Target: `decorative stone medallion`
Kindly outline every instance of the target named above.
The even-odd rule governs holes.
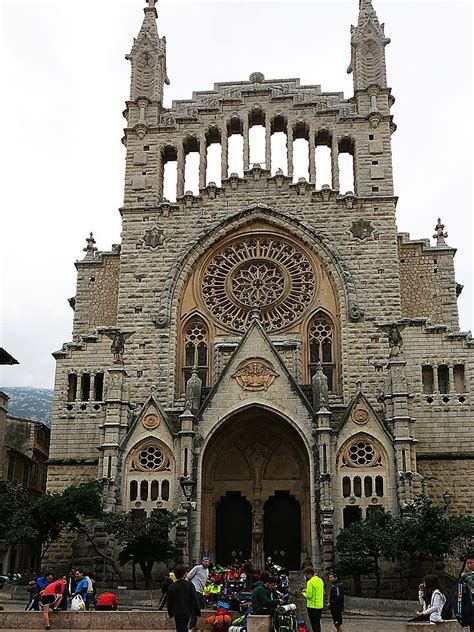
[[[276,236],[262,236],[240,237],[227,245],[209,261],[204,271],[201,284],[202,299],[212,316],[223,325],[239,332],[244,332],[248,327],[253,309],[260,309],[262,323],[267,331],[277,331],[301,319],[313,299],[316,288],[315,272],[306,254],[295,245]]]
[[[360,220],[353,222],[352,226],[350,230],[354,238],[359,238],[357,239],[363,240],[371,237],[374,230],[374,228],[370,222],[366,220],[360,219]]]
[[[142,423],[145,428],[151,430],[157,428],[160,424],[160,418],[155,414],[147,414],[144,418]]]
[[[244,361],[240,364],[237,370],[232,376],[243,390],[252,391],[266,391],[273,383],[275,379],[279,375],[274,369],[273,365],[266,360],[259,358],[253,358]]]
[[[143,240],[145,246],[154,249],[163,244],[164,238],[164,230],[154,227],[146,230]]]
[[[352,411],[352,420],[357,424],[362,425],[366,424],[369,420],[369,414],[367,410],[362,408],[358,408]]]

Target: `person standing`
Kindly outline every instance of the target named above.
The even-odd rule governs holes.
[[[467,555],[466,565],[467,571],[463,574],[463,578],[470,590],[472,603],[474,604],[474,550]],[[474,632],[474,624],[470,624],[469,627],[470,632]]]
[[[176,632],[185,632],[196,627],[197,619],[201,614],[199,599],[194,584],[186,579],[187,567],[184,565],[178,565],[175,570],[176,581],[169,586],[167,593],[167,606],[168,616],[175,619]]]
[[[338,632],[343,632],[343,625],[342,625],[344,605],[344,593],[342,583],[338,580],[336,572],[329,573],[329,580],[332,585],[330,590],[328,606],[330,610],[336,630]]]
[[[187,580],[193,584],[198,596],[199,602],[201,608],[205,606],[204,591],[209,575],[210,558],[205,555],[202,559],[201,564],[195,566],[187,573]]]
[[[167,602],[167,592],[169,588],[176,580],[176,578],[173,571],[170,571],[166,577],[163,580],[161,588],[161,599],[157,610],[163,610]]]
[[[304,575],[307,581],[306,588],[303,592],[303,596],[306,598],[308,615],[313,632],[321,632],[321,619],[324,603],[324,583],[322,579],[317,576],[313,567],[308,567],[304,569]]]
[[[54,612],[58,608],[64,592],[66,581],[66,575],[64,575],[59,577],[57,581],[54,581],[48,584],[41,593],[41,603],[43,610],[43,622],[45,626],[45,630],[50,630],[51,628],[49,617],[49,610],[51,607]]]

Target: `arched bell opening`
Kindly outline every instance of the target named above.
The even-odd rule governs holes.
[[[253,556],[255,568],[263,568],[265,554],[272,555],[274,549],[278,551],[278,559],[289,570],[299,570],[303,556],[311,552],[310,462],[307,449],[300,436],[290,423],[275,413],[258,406],[252,406],[234,415],[219,427],[209,441],[203,454],[202,473],[201,552],[210,553],[218,564],[227,562],[231,559]]]

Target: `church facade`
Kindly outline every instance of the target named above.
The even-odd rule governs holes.
[[[258,567],[267,555],[288,569],[297,569],[307,555],[324,568],[332,566],[337,531],[375,511],[408,512],[415,497],[423,491],[440,503],[448,490],[454,511],[472,511],[474,466],[472,415],[473,344],[470,335],[459,331],[454,255],[439,219],[433,244],[397,231],[391,148],[393,99],[386,77],[385,47],[389,42],[370,0],[360,0],[358,25],[351,29],[351,65],[355,95],[323,92],[319,85],[303,86],[297,79],[269,80],[256,71],[247,81],[225,82],[164,108],[162,91],[167,83],[166,40],[158,34],[155,1],[148,0],[142,27],[131,49],[131,91],[125,112],[126,169],[121,242],[108,251],[98,251],[91,233],[82,261],[77,262],[77,293],[70,303],[74,310],[73,340],[54,353],[57,362],[48,481],[51,492],[91,478],[106,478],[105,501],[109,511],[132,511],[139,516],[161,507],[179,512],[178,538],[185,558],[196,559],[205,552],[221,563],[252,555]],[[308,143],[308,178],[294,178],[294,146],[301,138]],[[250,139],[253,126],[262,126],[265,134],[265,163],[251,163]],[[339,166],[343,154],[353,157],[354,191],[340,191]],[[331,182],[317,187],[317,151],[324,146],[330,156]],[[242,140],[242,173],[229,170],[229,148],[236,135]],[[185,188],[191,153],[199,157],[199,192]],[[286,164],[275,170],[273,136],[282,133],[286,136]],[[208,156],[219,145],[221,181],[209,181]],[[164,198],[164,176],[176,169],[176,201]],[[52,547],[49,561],[65,557]]]

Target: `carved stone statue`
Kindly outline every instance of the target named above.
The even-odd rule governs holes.
[[[318,363],[315,374],[312,379],[313,407],[316,413],[317,412],[322,409],[327,409],[329,405],[329,399],[328,380],[322,369],[321,363]]]
[[[390,353],[391,357],[400,355],[401,349],[403,342],[399,326],[395,323],[391,323],[388,333],[389,343],[390,349]]]
[[[201,401],[202,385],[202,381],[199,376],[198,371],[196,367],[194,367],[191,375],[186,384],[185,409],[190,410],[193,414],[199,410]]]
[[[111,350],[113,354],[114,358],[114,364],[122,364],[124,363],[123,359],[123,355],[125,346],[125,338],[123,334],[117,332],[112,340]]]

